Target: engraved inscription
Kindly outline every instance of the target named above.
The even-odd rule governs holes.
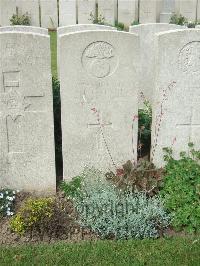
[[[42,99],[44,97],[44,93],[37,93],[29,95],[24,95],[23,89],[20,85],[20,71],[11,71],[7,72],[3,72],[3,93],[0,94],[0,102],[2,109],[1,115],[5,122],[6,133],[7,143],[7,153],[24,153],[24,116],[25,112],[40,112],[36,109],[35,111],[34,105],[39,106],[35,103],[35,99],[38,103],[38,99]],[[33,104],[33,110],[29,110]]]
[[[179,54],[179,67],[184,73],[189,74],[199,74],[200,72],[200,42],[198,42],[194,41],[196,42],[191,42],[185,45],[181,50]]]
[[[110,44],[106,42],[100,41],[92,43],[91,44],[87,46],[83,53],[82,58],[82,64],[83,66],[89,74],[95,77],[100,78],[104,78],[112,74],[113,74],[117,67],[118,63],[118,59],[114,47]]]

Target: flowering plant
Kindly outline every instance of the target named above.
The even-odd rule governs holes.
[[[0,190],[0,217],[7,216],[13,216],[14,214],[14,201],[16,196],[15,196],[19,191],[12,190],[8,189],[4,189]]]

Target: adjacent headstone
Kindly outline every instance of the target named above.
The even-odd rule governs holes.
[[[156,68],[157,72],[156,79],[155,108],[153,116],[152,141],[152,161],[158,167],[164,166],[163,155],[163,148],[166,147],[173,148],[175,158],[179,158],[179,153],[183,151],[188,151],[188,142],[194,142],[196,150],[200,148],[200,63],[200,30],[192,29],[173,31],[158,34],[157,41],[157,57]]]
[[[197,6],[197,21],[200,22],[200,1],[198,1]]]
[[[196,20],[197,4],[197,0],[175,0],[177,1],[176,5],[178,5],[179,9],[179,14],[183,15],[185,17],[190,21],[194,21]]]
[[[112,25],[115,25],[115,22],[117,18],[117,1],[115,0],[98,0],[98,17],[102,16],[105,20],[104,19],[105,23]]]
[[[57,28],[58,24],[58,13],[57,4],[57,0],[50,0],[52,1],[46,0],[40,0],[41,14],[41,26],[45,28],[52,29],[53,29]]]
[[[38,0],[16,0],[16,4],[18,8],[19,15],[21,15],[28,14],[30,18],[30,22],[32,26],[40,26],[39,11],[39,4]]]
[[[163,0],[162,5],[162,11],[160,15],[160,22],[163,23],[169,23],[170,21],[171,16],[172,16],[174,12],[175,14],[175,0]]]
[[[6,26],[11,25],[11,24],[10,20],[14,13],[15,15],[16,13],[16,0],[1,0],[0,3],[0,25],[2,26]]]
[[[41,193],[55,193],[56,187],[54,144],[53,108],[52,99],[52,90],[50,60],[50,41],[49,36],[37,34],[17,32],[4,32],[0,34],[0,46],[3,52],[0,55],[0,148],[0,187],[7,187],[12,189],[16,189]]]
[[[126,26],[130,26],[134,21],[138,21],[138,0],[118,0],[118,21],[124,23]]]
[[[90,30],[112,30],[116,31],[117,30],[116,27],[112,27],[103,25],[93,24],[76,24],[78,25],[73,25],[69,26],[59,27],[57,30],[57,64],[57,68],[58,78],[59,76],[59,70],[60,62],[59,64],[60,52],[60,45],[59,43],[60,37],[63,33],[64,34],[75,32]]]
[[[37,33],[39,34],[48,35],[48,30],[44,28],[39,27],[25,26],[19,25],[15,25],[17,26],[8,26],[0,27],[0,32],[14,31],[15,33],[15,31],[20,32],[18,31],[27,32]]]
[[[78,0],[78,23],[81,24],[86,24],[93,23],[92,18],[96,16],[96,0]]]
[[[115,31],[86,31],[70,34],[62,35],[60,39],[60,77],[62,109],[63,160],[64,164],[64,179],[71,178],[81,173],[85,165],[91,165],[105,172],[119,166],[128,160],[137,160],[137,114],[138,110],[137,99],[137,90],[138,82],[137,65],[139,61],[139,41],[137,36],[133,34]]]
[[[156,22],[157,14],[157,2],[154,0],[140,0],[140,5],[139,22],[142,23],[151,23]]]
[[[143,106],[144,99],[150,101],[150,103],[153,103],[153,97],[155,86],[155,70],[156,64],[155,60],[156,50],[155,41],[154,43],[155,34],[160,32],[179,29],[181,29],[184,27],[177,25],[173,24],[161,23],[154,23],[150,24],[142,24],[135,26],[131,26],[128,30],[132,33],[138,34],[140,38],[141,58],[141,65],[139,95],[139,100],[140,106]]]
[[[76,16],[76,0],[59,0],[59,26],[64,26],[76,24],[77,19]]]

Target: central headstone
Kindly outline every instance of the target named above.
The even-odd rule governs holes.
[[[71,178],[80,174],[86,165],[91,165],[103,171],[107,171],[118,167],[128,160],[137,160],[137,115],[138,109],[137,98],[138,76],[137,69],[139,50],[138,37],[133,34],[125,33],[114,31],[87,31],[83,32],[75,33],[60,36],[60,74],[61,90],[62,112],[63,157],[64,167],[64,179]],[[125,53],[128,49],[129,53]]]

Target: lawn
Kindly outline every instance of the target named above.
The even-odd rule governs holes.
[[[52,75],[55,77],[57,77],[57,32],[55,31],[51,31],[49,32],[51,43],[51,63]]]
[[[200,239],[188,238],[168,238],[170,239],[148,240],[113,241],[84,242],[69,244],[60,243],[52,245],[47,245],[7,247],[0,247],[0,265],[149,265],[153,266],[158,265],[182,266],[191,265],[200,265]]]

